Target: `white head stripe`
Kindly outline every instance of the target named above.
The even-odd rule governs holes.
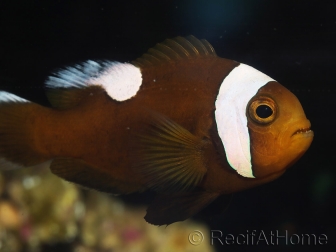
[[[253,178],[250,148],[250,141],[247,124],[246,111],[246,107],[251,98],[257,93],[260,88],[269,82],[274,80],[268,76],[249,66],[241,63],[238,67],[234,68],[221,84],[215,104],[216,109],[215,116],[219,135],[223,143],[227,159],[231,167],[237,171],[241,176]]]
[[[140,69],[131,64],[108,61],[102,61],[98,62],[90,60],[83,63],[78,64],[73,67],[67,67],[67,68],[55,73],[54,76],[50,76],[46,82],[46,86],[50,88],[69,88],[74,87],[81,88],[93,85],[101,85],[112,99],[119,101],[124,101],[129,99],[136,95],[142,83],[142,75]]]

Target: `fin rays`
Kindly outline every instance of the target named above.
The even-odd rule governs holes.
[[[195,187],[201,180],[206,172],[206,168],[204,162],[202,149],[204,144],[203,140],[193,135],[188,131],[173,121],[161,115],[154,114],[154,118],[152,123],[145,134],[136,136],[139,142],[135,154],[137,162],[134,168],[145,177],[148,186],[156,191],[165,192],[185,191]]]
[[[191,35],[186,37],[178,37],[171,39],[167,39],[161,43],[156,44],[154,47],[149,49],[148,52],[132,62],[134,66],[141,67],[149,66],[153,65],[171,61],[176,61],[187,58],[198,57],[217,57],[216,53],[214,49],[209,42],[203,39],[199,40]]]

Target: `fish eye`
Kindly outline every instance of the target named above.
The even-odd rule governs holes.
[[[272,108],[267,105],[263,104],[261,105],[259,105],[256,109],[256,113],[259,117],[264,119],[270,117],[273,113],[273,112]]]
[[[262,124],[267,124],[275,120],[277,110],[275,102],[271,99],[267,97],[260,97],[260,98],[253,100],[249,105],[249,107],[248,112],[251,119],[256,122]]]

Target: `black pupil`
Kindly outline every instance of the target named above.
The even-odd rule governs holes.
[[[256,110],[256,114],[261,118],[266,118],[270,117],[273,113],[272,109],[269,106],[265,105],[261,105],[259,106],[258,106]]]

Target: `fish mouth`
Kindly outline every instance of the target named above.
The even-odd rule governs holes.
[[[292,134],[292,138],[294,136],[300,135],[305,136],[313,136],[314,134],[312,130],[311,129],[310,124],[309,122],[309,126],[301,127],[299,129],[295,129],[297,130]]]
[[[313,131],[309,128],[301,128],[303,129],[299,129],[293,133],[293,135],[300,134],[306,134],[311,132]]]

